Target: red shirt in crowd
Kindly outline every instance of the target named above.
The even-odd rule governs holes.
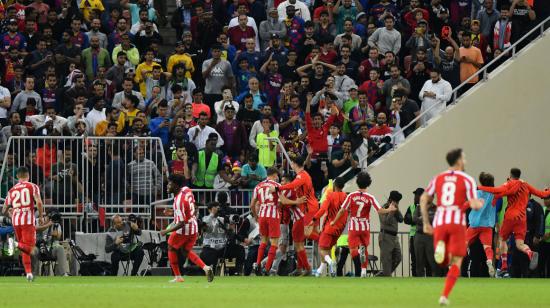
[[[328,143],[327,138],[330,127],[334,121],[336,117],[332,114],[325,123],[319,128],[313,127],[312,121],[310,113],[306,113],[306,128],[308,133],[307,136],[308,143],[309,143],[313,150],[314,154],[321,153],[327,153],[328,149]]]
[[[240,26],[237,26],[230,28],[227,33],[230,39],[231,44],[235,46],[238,50],[242,50],[242,51],[246,50],[246,40],[250,38],[256,39],[255,38],[256,34],[253,28],[249,26],[248,26],[243,30]]]

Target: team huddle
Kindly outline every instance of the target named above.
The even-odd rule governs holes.
[[[356,177],[357,191],[347,194],[343,190],[345,182],[342,178],[336,178],[320,207],[315,193],[311,177],[304,169],[304,159],[298,156],[291,161],[291,166],[296,176],[283,175],[279,184],[279,171],[274,168],[268,169],[267,178],[255,187],[250,207],[251,213],[258,223],[261,239],[256,262],[253,267],[258,275],[276,275],[273,265],[277,256],[286,253],[290,231],[297,257],[297,266],[293,274],[299,276],[323,276],[328,271],[329,276],[336,277],[336,265],[329,254],[347,226],[349,247],[354,264],[361,267],[361,277],[366,277],[368,261],[367,254],[370,238],[370,211],[374,208],[380,215],[397,211],[397,204],[392,200],[387,207],[381,207],[375,197],[366,191],[373,181],[367,172],[360,172]],[[543,198],[550,198],[550,190],[539,191],[521,179],[521,171],[515,168],[511,169],[509,180],[502,186],[494,187],[494,180],[490,174],[484,173],[480,176],[481,186],[477,187],[476,180],[463,171],[466,163],[465,155],[461,149],[450,150],[446,157],[450,168],[434,177],[421,197],[420,202],[424,233],[433,235],[436,263],[448,269],[444,287],[439,301],[440,305],[449,305],[448,297],[460,273],[460,268],[468,246],[478,237],[485,248],[489,273],[494,276],[492,241],[492,228],[484,224],[473,223],[470,214],[470,227],[466,227],[466,210],[470,209],[482,216],[492,216],[494,226],[494,212],[484,210],[493,208],[497,199],[506,196],[508,203],[499,232],[501,267],[498,271],[505,272],[507,268],[507,240],[513,233],[517,248],[529,257],[531,270],[537,266],[538,253],[533,251],[524,242],[526,231],[526,207],[530,194]],[[167,190],[174,195],[173,208],[167,211],[174,217],[174,222],[160,235],[168,235],[168,258],[175,277],[171,282],[183,282],[179,267],[179,257],[185,257],[204,270],[209,283],[214,280],[214,272],[193,251],[199,232],[195,209],[195,200],[191,189],[185,186],[183,176],[170,175]],[[11,213],[17,240],[10,239],[8,249],[12,254],[16,246],[21,252],[28,281],[33,280],[29,256],[35,251],[35,204],[41,220],[43,215],[42,202],[38,186],[29,182],[29,171],[24,166],[17,171],[19,182],[8,193],[3,209],[4,214]],[[320,267],[312,271],[304,246],[306,238],[317,242],[321,259]],[[428,208],[433,202],[437,207],[433,220],[429,219]],[[266,262],[263,257],[269,244]],[[292,220],[292,231],[288,229]]]

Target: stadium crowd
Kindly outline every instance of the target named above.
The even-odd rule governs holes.
[[[252,189],[267,176],[266,169],[274,166],[282,169],[288,162],[276,140],[280,141],[289,157],[306,156],[305,168],[312,177],[318,195],[328,182],[349,168],[360,170],[412,133],[421,122],[408,126],[421,112],[429,109],[421,121],[428,121],[442,111],[450,100],[451,91],[529,31],[532,26],[550,15],[548,3],[535,0],[484,0],[381,1],[341,0],[304,1],[294,0],[202,1],[180,0],[174,12],[167,12],[165,1],[91,0],[1,0],[0,5],[0,150],[4,152],[9,136],[98,136],[159,137],[170,168],[166,170],[138,143],[127,142],[123,147],[111,147],[104,143],[85,146],[35,142],[30,144],[29,151],[8,151],[0,197],[14,184],[16,166],[28,165],[34,182],[42,186],[53,185],[57,193],[50,196],[55,204],[75,203],[77,191],[93,191],[85,198],[92,203],[119,204],[130,195],[134,204],[148,204],[161,196],[163,177],[167,172],[183,175],[190,187],[201,189]],[[176,44],[164,44],[167,20],[176,33]],[[478,78],[472,78],[462,92],[477,83]]]

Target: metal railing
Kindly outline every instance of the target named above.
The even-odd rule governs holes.
[[[533,42],[544,36],[547,28],[550,28],[550,25],[546,25],[550,22],[550,17],[548,17],[528,32],[516,42],[501,53],[501,54],[485,65],[479,70],[464,81],[452,91],[452,99],[445,109],[440,115],[447,111],[449,106],[455,105],[458,101],[460,96],[470,91],[460,94],[460,90],[462,89],[477,77],[479,81],[476,85],[481,81],[486,82],[489,77],[489,70],[494,70],[494,65],[503,60],[515,58],[520,50],[518,50],[520,44],[527,43],[530,38]],[[435,104],[425,110],[417,116],[408,124],[392,134],[392,146],[390,150],[385,153],[382,157],[378,158],[379,162],[384,157],[388,155],[392,150],[396,149],[398,145],[395,141],[397,136],[403,133],[408,129],[415,125],[427,114],[437,107],[441,107],[439,104]],[[341,177],[352,171],[352,168],[350,167],[339,175]],[[429,125],[434,119],[434,117],[421,125],[423,128]],[[358,165],[362,165],[366,161],[367,157],[362,157]],[[540,31],[536,38],[531,37],[538,31]]]
[[[265,138],[269,141],[276,141],[279,149],[279,153],[281,153],[281,159],[282,167],[286,169],[287,174],[290,170],[290,158],[284,146],[279,138],[271,137],[269,137]]]
[[[18,167],[25,166],[30,170],[30,180],[41,188],[45,208],[57,208],[64,218],[64,230],[89,232],[100,230],[105,224],[105,220],[115,214],[124,215],[137,214],[149,220],[152,214],[150,205],[152,201],[166,198],[166,189],[168,166],[161,138],[143,137],[85,137],[63,136],[50,137],[12,136],[8,141],[0,174],[1,184],[0,197],[4,197],[16,181],[15,172]]]

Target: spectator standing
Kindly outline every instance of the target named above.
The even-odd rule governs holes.
[[[38,113],[42,113],[43,111],[42,104],[42,100],[39,94],[34,91],[35,85],[35,77],[28,75],[25,80],[24,90],[17,94],[14,99],[12,104],[10,108],[10,113],[17,112],[21,113],[27,106],[27,102],[29,98],[34,99]]]
[[[108,51],[100,46],[100,38],[97,36],[92,36],[90,39],[90,46],[82,51],[81,58],[85,66],[85,73],[89,81],[90,80],[94,80],[98,73],[100,67],[109,67],[113,64],[110,59]]]
[[[288,15],[287,14],[290,6],[293,10],[294,8],[295,15],[299,17],[304,21],[310,21],[311,17],[310,12],[308,6],[304,2],[297,0],[287,0],[280,3],[277,7],[278,15],[281,20],[287,19]]]
[[[481,51],[476,47],[472,46],[471,35],[469,32],[465,32],[462,36],[462,46],[459,50],[460,56],[460,82],[463,83],[464,82],[478,71],[482,67],[484,63]],[[461,92],[463,93],[470,89],[478,82],[479,78],[477,75],[468,81],[467,85],[463,85]]]
[[[149,205],[152,201],[156,200],[157,193],[161,193],[162,185],[162,177],[155,163],[145,157],[145,149],[141,145],[134,148],[134,158],[128,165],[128,173],[127,178],[129,182],[129,190],[132,195],[132,200],[133,204],[138,204]]]
[[[188,137],[190,141],[195,145],[198,150],[202,150],[206,146],[206,142],[210,139],[210,134],[214,133],[218,136],[217,141],[216,147],[218,148],[224,145],[224,141],[215,129],[207,125],[209,118],[207,114],[201,111],[199,118],[198,125],[191,127],[188,131]]]
[[[398,65],[394,64],[395,65],[390,66],[390,78],[385,81],[383,88],[383,92],[386,97],[386,106],[390,106],[392,99],[394,91],[398,88],[405,89],[406,93],[410,93],[410,84],[408,80],[401,76],[401,70]]]
[[[222,158],[216,150],[216,143],[221,138],[209,137],[206,141],[206,145],[203,149],[198,151],[198,160],[193,164],[191,173],[193,185],[198,188],[213,189],[215,176],[219,174],[224,181],[232,185],[235,184],[225,171],[224,166],[222,162]]]
[[[536,17],[536,13],[535,12],[527,0],[512,0],[510,7],[511,19],[513,24],[512,33],[512,37],[511,39],[512,43],[516,42],[530,30]]]
[[[271,38],[275,33],[281,39],[285,39],[287,30],[285,25],[279,18],[279,14],[277,8],[273,7],[269,10],[269,14],[267,20],[262,21],[259,26],[259,33],[261,40],[260,39],[261,46],[261,50],[265,50],[269,47],[269,43]]]
[[[346,19],[355,20],[358,13],[364,11],[362,4],[359,0],[353,0],[353,7],[352,4],[352,0],[338,0],[333,8],[333,13],[335,16],[335,23],[337,27],[337,33],[344,33],[344,22]]]
[[[477,13],[477,19],[480,23],[480,31],[482,35],[486,38],[490,38],[493,32],[493,28],[495,24],[500,18],[500,13],[494,9],[494,0],[484,0],[483,4],[484,8]]]
[[[399,113],[400,123],[400,127],[405,127],[411,123],[420,113],[418,105],[414,100],[408,99],[407,95],[405,91],[401,89],[397,89],[393,95],[393,103],[401,103],[401,108]],[[412,133],[419,125],[420,123],[418,120],[415,125],[412,125],[405,129],[404,132],[405,137]]]
[[[344,176],[345,181],[351,179],[355,174],[356,168],[358,168],[359,162],[359,158],[352,151],[352,144],[351,140],[347,139],[342,142],[341,150],[334,150],[330,158],[329,178],[335,178],[340,175],[349,168],[353,169]]]
[[[380,220],[380,234],[379,238],[380,256],[382,268],[382,276],[390,277],[402,260],[400,245],[398,236],[398,223],[403,223],[403,216],[398,207],[399,203],[403,196],[397,191],[391,191],[388,201],[381,208],[388,209],[393,206],[398,210],[383,214],[381,212],[379,216]]]
[[[231,104],[224,107],[225,120],[217,124],[216,129],[219,136],[223,139],[224,143],[222,148],[224,153],[229,156],[233,160],[243,161],[248,147],[248,141],[245,127],[237,120],[235,118],[236,110]]]
[[[500,17],[495,23],[491,33],[492,37],[493,45],[493,50],[499,50],[503,51],[511,46],[512,34],[512,22],[510,19],[510,7],[505,4],[501,6]]]
[[[386,52],[391,51],[395,54],[398,54],[401,48],[401,33],[394,28],[395,21],[394,17],[390,15],[386,15],[384,19],[384,23],[385,27],[377,29],[368,39],[368,45],[372,47],[377,47],[380,52],[385,54]]]
[[[89,32],[85,32],[87,36],[90,41],[92,37],[98,37],[99,41],[99,44],[102,49],[107,49],[108,47],[108,39],[106,34],[101,32],[100,31],[101,25],[101,21],[99,18],[95,18],[91,21],[90,25],[90,29],[91,28]]]
[[[418,277],[416,266],[416,256],[414,242],[415,242],[416,228],[416,223],[413,218],[414,218],[414,214],[417,207],[419,207],[420,198],[425,189],[422,188],[418,188],[413,192],[414,196],[414,201],[407,209],[406,213],[404,217],[404,223],[410,225],[409,236],[409,253],[410,257],[411,273],[413,277]]]
[[[266,138],[278,138],[279,134],[277,130],[272,130],[272,120],[269,116],[264,116],[261,120],[261,124],[262,130],[257,134],[255,143],[258,149],[259,163],[267,168],[271,167],[275,164],[276,160],[277,148],[277,143]]]
[[[206,91],[205,99],[206,103],[212,108],[215,102],[220,100],[223,98],[221,94],[224,86],[230,86],[233,90],[235,87],[235,81],[231,65],[228,61],[221,59],[221,45],[217,44],[211,47],[212,58],[203,62],[202,67],[202,74],[205,81],[205,93]]]
[[[11,106],[11,95],[8,89],[0,85],[0,127],[4,128],[2,127],[8,126],[9,121],[8,120],[8,110]]]
[[[448,81],[453,89],[460,85],[460,51],[458,45],[451,35],[445,38],[451,45],[446,47],[442,57],[439,52],[434,53],[434,67],[436,67],[440,70],[442,79]],[[436,37],[436,47],[433,49],[438,50],[440,47],[440,39]]]
[[[422,102],[421,109],[421,113],[426,112],[422,118],[422,123],[425,124],[432,118],[440,114],[445,110],[447,102],[451,99],[452,92],[452,88],[449,82],[442,79],[439,69],[433,69],[430,73],[430,79],[426,81],[419,94],[419,98]]]
[[[416,272],[418,277],[440,276],[441,274],[435,262],[434,255],[433,235],[425,234],[423,230],[423,223],[421,213],[420,206],[417,206],[413,215],[413,220],[416,225],[416,232],[414,241],[414,245],[416,257]],[[429,220],[433,222],[437,208],[437,207],[433,202],[428,205],[428,212]]]

